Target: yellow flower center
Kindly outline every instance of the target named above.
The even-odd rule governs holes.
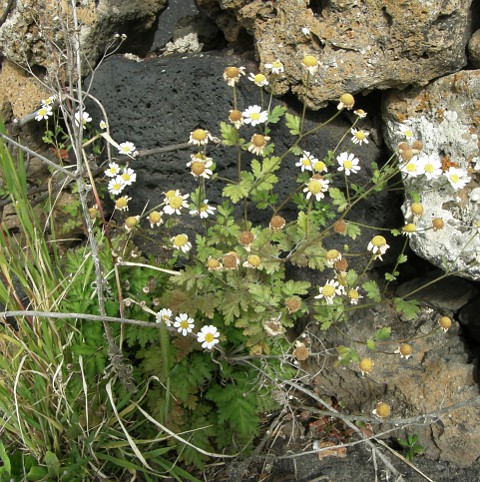
[[[247,262],[251,265],[255,267],[257,267],[259,266],[261,261],[259,256],[255,255],[249,255],[247,258]]]
[[[214,258],[210,258],[207,262],[207,268],[210,269],[218,269],[221,265],[219,261],[218,260]]]
[[[404,134],[407,138],[409,137],[413,137],[413,135],[412,131],[408,130],[406,130],[405,132],[404,130]]]
[[[182,206],[183,202],[183,200],[180,196],[174,195],[169,200],[169,205],[174,209],[178,209]]]
[[[335,260],[340,257],[340,253],[339,251],[335,249],[332,249],[328,251],[326,255],[327,260]]]
[[[320,172],[324,171],[326,168],[326,166],[324,162],[322,161],[318,161],[314,164],[313,168],[315,171]]]
[[[111,190],[120,190],[122,185],[119,183],[117,182],[113,184],[112,188],[114,188]]]
[[[344,163],[344,168],[347,170],[351,170],[353,167],[353,165],[352,161],[348,160],[347,159]]]
[[[205,130],[201,129],[196,129],[196,130],[192,132],[192,139],[199,142],[204,141],[207,137],[207,133]]]
[[[318,65],[317,59],[314,56],[308,55],[304,57],[302,61],[305,66],[308,67],[314,67]]]
[[[125,222],[127,227],[130,229],[131,229],[137,225],[138,221],[138,220],[135,216],[131,216],[127,218]]]
[[[302,160],[302,165],[305,166],[311,166],[311,162],[310,158],[305,158],[303,159]]]
[[[215,338],[213,334],[211,333],[207,333],[204,338],[207,343],[211,343]]]
[[[322,185],[318,180],[312,179],[314,180],[310,180],[308,184],[308,189],[312,194],[316,195],[322,192]]]
[[[409,172],[415,172],[416,170],[416,165],[413,163],[408,163],[406,166],[406,170]]]
[[[372,245],[376,247],[381,247],[386,245],[386,240],[383,236],[379,235],[378,235],[371,239],[371,241]]]
[[[174,190],[169,190],[166,194],[166,196],[168,199],[173,197],[176,196],[176,191]]]
[[[344,94],[340,97],[340,101],[344,106],[348,108],[352,108],[353,107],[355,102],[354,98],[351,94],[347,93],[345,94]]]
[[[125,172],[125,173],[121,174],[123,175],[121,176],[124,181],[127,182],[131,179],[131,175],[130,174]]]
[[[402,230],[407,233],[412,233],[416,231],[416,227],[413,223],[409,223],[404,226],[403,226]]]
[[[324,297],[331,297],[335,295],[335,287],[331,285],[327,284],[322,289],[322,293]]]
[[[183,329],[187,329],[189,328],[189,324],[187,320],[182,320],[180,324],[180,327]]]
[[[264,75],[262,74],[257,74],[256,76],[255,74],[254,81],[257,83],[261,83],[265,81],[266,79]]]
[[[359,294],[357,290],[352,288],[352,289],[349,290],[348,294],[349,298],[356,300],[359,299]]]
[[[201,204],[199,208],[199,212],[204,212],[208,210],[208,205],[206,204]]]
[[[184,234],[180,234],[176,236],[175,236],[173,240],[174,247],[175,246],[180,248],[186,245],[188,241],[188,237]]]
[[[411,210],[413,214],[417,216],[421,216],[423,213],[423,208],[422,204],[418,202],[415,202],[411,204]]]
[[[425,172],[429,173],[433,173],[434,171],[434,166],[431,164],[426,164],[424,168]]]
[[[458,183],[460,179],[458,175],[456,174],[451,174],[450,177],[451,181],[456,184],[457,183]]]
[[[404,343],[400,345],[399,350],[399,351],[403,356],[407,356],[411,355],[413,350],[411,345]]]
[[[126,207],[128,203],[128,201],[126,197],[124,196],[117,199],[116,204],[117,209],[122,209]]]
[[[153,211],[149,216],[149,221],[154,224],[158,223],[161,219],[161,214],[157,211]]]
[[[374,363],[372,359],[368,358],[364,358],[359,362],[359,366],[362,372],[369,372],[373,369]]]
[[[355,134],[356,139],[360,141],[365,139],[365,137],[366,137],[364,132],[362,131],[357,131]]]
[[[251,119],[254,120],[259,120],[260,118],[260,114],[256,112],[254,112],[250,114]]]

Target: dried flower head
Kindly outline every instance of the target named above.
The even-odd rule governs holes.
[[[249,247],[253,241],[254,241],[255,237],[254,233],[251,231],[244,231],[240,233],[239,239],[240,243],[245,247]]]
[[[270,70],[272,74],[278,75],[284,72],[284,67],[281,61],[277,59],[274,62],[265,64],[265,69]]]
[[[406,358],[407,359],[411,356],[413,352],[413,348],[410,344],[406,343],[402,343],[399,347],[395,352],[395,353],[399,353],[402,358]]]
[[[223,77],[227,84],[232,87],[236,85],[235,84],[239,82],[240,78],[240,77],[245,75],[245,67],[241,67],[229,66],[231,67],[227,67],[224,71]]]
[[[279,231],[283,229],[285,227],[286,223],[285,219],[282,216],[276,215],[271,218],[269,225],[269,228],[273,230],[274,231]]]
[[[303,361],[307,359],[308,359],[309,355],[310,355],[309,350],[305,345],[304,343],[300,342],[297,341],[296,344],[295,348],[292,354],[298,361]]]
[[[270,137],[259,134],[253,134],[251,138],[250,143],[248,147],[248,151],[256,155],[263,155],[264,151],[267,146],[269,141],[270,141]]]
[[[334,222],[333,227],[334,232],[338,234],[346,234],[347,230],[347,225],[345,221],[343,220],[338,220]]]
[[[444,228],[444,222],[442,218],[436,218],[432,219],[432,226],[434,230],[435,232]]]
[[[438,323],[441,328],[444,332],[446,332],[450,329],[452,325],[452,321],[449,317],[445,316],[443,316],[439,318]]]
[[[380,418],[386,418],[390,416],[391,412],[391,406],[386,403],[382,402],[378,402],[375,409],[371,412],[375,415]]]
[[[233,270],[238,268],[238,267],[240,263],[240,258],[237,253],[236,253],[232,251],[227,253],[223,256],[223,265],[225,269]]]
[[[296,297],[290,297],[285,300],[285,306],[289,314],[291,314],[297,312],[301,307],[301,302],[300,298]]]
[[[374,361],[370,358],[365,357],[367,358],[362,358],[359,363],[359,367],[362,373],[362,375],[369,373],[373,370],[374,365]]]
[[[244,124],[242,112],[236,109],[229,111],[229,121],[238,129]]]

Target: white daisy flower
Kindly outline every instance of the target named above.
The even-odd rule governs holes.
[[[57,96],[56,95],[52,95],[46,99],[42,99],[41,104],[42,102],[42,106],[49,106],[55,102],[57,98]]]
[[[265,69],[270,70],[272,74],[276,74],[276,75],[280,74],[284,72],[284,67],[281,61],[278,59],[271,63],[268,63],[264,65]]]
[[[398,134],[406,138],[407,139],[413,139],[414,136],[410,122],[405,122],[399,126]]]
[[[357,285],[357,287],[349,289],[347,295],[350,300],[350,304],[355,305],[357,305],[360,299],[364,297],[359,293],[359,288]]]
[[[127,141],[120,144],[118,149],[120,154],[122,154],[130,156],[134,156],[136,152],[136,148],[134,144],[129,141]]]
[[[99,123],[99,125],[100,129],[104,130],[107,129],[107,125],[106,121],[102,119]]]
[[[187,167],[190,167],[192,175],[197,178],[201,177],[207,179],[211,177],[213,173],[210,168],[213,166],[213,162],[211,158],[207,157],[201,153],[197,153],[195,154],[191,154],[191,161],[187,163]]]
[[[421,155],[418,159],[419,164],[422,166],[423,173],[428,180],[431,180],[439,177],[443,174],[441,161],[430,155]]]
[[[111,179],[108,184],[108,191],[113,195],[117,195],[121,193],[124,189],[126,185],[125,184],[121,176],[115,176],[117,177]]]
[[[175,321],[173,326],[178,329],[178,332],[185,336],[193,330],[194,326],[194,320],[185,313],[183,313],[177,316],[176,315]]]
[[[202,129],[198,128],[190,133],[189,142],[191,144],[200,146],[201,145],[205,145],[213,138],[209,131]]]
[[[167,308],[162,308],[156,315],[156,322],[159,323],[163,322],[168,327],[170,327],[172,323],[172,318],[173,314],[171,309]]]
[[[367,250],[371,252],[374,256],[374,259],[379,259],[383,261],[382,257],[386,252],[390,246],[387,243],[384,237],[380,235],[377,235],[372,238],[367,247]]]
[[[224,71],[223,77],[227,84],[232,87],[236,85],[235,84],[239,82],[240,78],[245,75],[245,67],[239,67],[229,66],[231,67],[227,67]]]
[[[355,144],[361,145],[364,144],[368,144],[369,142],[367,138],[368,137],[370,133],[362,130],[358,130],[354,128],[351,129],[352,136],[351,141]]]
[[[470,178],[466,171],[460,169],[455,167],[450,167],[449,171],[444,172],[444,174],[447,178],[451,186],[456,190],[462,189],[470,182]]]
[[[419,160],[418,156],[413,156],[409,161],[405,163],[401,166],[400,171],[405,174],[409,177],[417,177],[424,174],[424,166]]]
[[[307,151],[303,151],[303,154],[299,161],[295,164],[295,166],[300,167],[302,172],[307,171],[313,171],[313,166],[318,162],[319,162],[317,158],[314,157],[311,153]]]
[[[187,235],[185,234],[180,234],[178,235],[171,238],[171,239],[173,246],[173,248],[181,251],[184,253],[188,253],[190,250],[192,246]]]
[[[262,111],[261,107],[257,105],[249,106],[242,114],[243,118],[245,124],[250,124],[251,126],[255,126],[264,123],[268,120],[268,111]]]
[[[75,114],[75,122],[76,126],[78,126],[82,125],[82,128],[84,128],[86,124],[92,120],[92,119],[89,114],[85,111],[82,112],[82,116],[80,116],[80,112],[78,110]]]
[[[219,342],[218,337],[219,339],[220,334],[218,330],[215,326],[211,325],[207,325],[202,327],[199,333],[197,333],[197,341],[202,344],[202,348],[210,350],[213,346]]]
[[[361,168],[358,164],[359,163],[359,159],[355,157],[353,153],[344,152],[337,156],[337,161],[339,165],[337,171],[344,171],[346,176],[349,176],[352,172],[355,173],[359,172]]]
[[[121,176],[125,184],[125,185],[129,185],[133,184],[136,180],[137,175],[132,168],[125,168],[122,173]]]
[[[333,300],[335,296],[343,294],[345,292],[344,287],[340,285],[338,281],[332,279],[326,282],[323,287],[319,287],[319,295],[315,296],[315,299],[324,299],[329,304],[333,304]]]
[[[129,209],[128,203],[132,198],[128,196],[123,196],[116,199],[114,208],[115,210],[124,211],[128,211]]]
[[[316,174],[306,184],[306,188],[302,191],[306,193],[306,199],[310,199],[311,196],[314,196],[317,201],[319,201],[325,197],[325,193],[328,189],[329,181],[325,179],[320,175]]]
[[[48,116],[49,117],[53,115],[52,108],[50,105],[43,105],[36,113],[35,120],[39,121],[44,120],[48,120]]]
[[[314,56],[310,55],[306,55],[302,60],[302,64],[312,76],[316,74],[318,70],[318,62],[316,58]]]
[[[180,214],[182,209],[188,207],[187,200],[189,196],[188,194],[182,195],[179,190],[171,190],[166,193],[164,201],[165,205],[162,210],[167,214]]]
[[[253,82],[259,87],[262,87],[268,85],[269,83],[267,79],[264,74],[260,73],[256,74],[252,73],[250,73],[248,79]]]
[[[118,176],[120,172],[120,167],[117,163],[113,162],[111,164],[110,162],[108,169],[107,169],[104,171],[106,176],[112,178]]]
[[[189,213],[192,215],[199,215],[201,219],[202,218],[206,218],[209,216],[214,214],[216,210],[216,208],[212,206],[208,205],[208,199],[205,199],[200,205],[198,208],[191,209]]]

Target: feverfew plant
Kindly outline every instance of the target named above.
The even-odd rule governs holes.
[[[284,73],[284,65],[276,58],[260,72],[248,74],[244,66],[227,66],[222,76],[233,97],[230,106],[225,100],[225,116],[218,126],[196,126],[185,141],[191,146],[183,164],[186,175],[196,183],[192,192],[186,192],[184,186],[166,186],[160,201],[132,214],[128,204],[135,198],[136,164],[141,151],[129,140],[115,141],[108,132],[108,120],[100,121],[100,131],[91,132],[91,117],[83,108],[70,115],[90,146],[88,136],[106,141],[117,150],[100,171],[102,188],[110,200],[112,215],[109,219],[107,204],[96,198],[102,221],[95,234],[102,237],[105,306],[109,315],[145,321],[146,326],[125,325],[114,333],[132,365],[132,376],[142,389],[134,404],[154,427],[131,423],[140,441],[153,440],[165,428],[178,436],[160,443],[187,464],[202,467],[210,453],[236,454],[238,450],[247,453],[260,429],[260,413],[279,406],[274,393],[287,380],[303,374],[301,363],[314,356],[305,338],[292,339],[289,329],[302,325],[325,331],[335,328],[340,334],[360,309],[387,301],[404,316],[412,319],[418,307],[415,301],[386,295],[388,285],[399,277],[399,266],[407,261],[403,249],[382,284],[369,278],[369,270],[391,252],[391,236],[404,235],[405,245],[423,229],[442,229],[439,220],[427,227],[417,225],[423,222],[421,203],[412,200],[408,222],[402,228],[372,231],[368,243],[353,254],[349,245],[368,227],[357,223],[352,216],[353,207],[385,188],[400,175],[405,179],[423,178],[461,190],[468,181],[468,175],[456,165],[445,168],[439,160],[426,156],[408,124],[401,128],[402,139],[395,154],[381,166],[355,155],[356,146],[368,143],[369,132],[361,128],[367,112],[355,108],[355,98],[347,92],[339,98],[334,116],[326,123],[308,129],[305,124],[306,108],[297,116],[280,105],[273,106],[274,86]],[[336,346],[337,364],[358,365],[365,379],[375,370],[374,357],[378,344],[392,345],[391,356],[410,357],[414,348],[403,340],[400,344],[388,326],[374,330],[369,338]],[[354,121],[336,147],[324,155],[308,149],[305,141],[345,110],[353,111]],[[240,105],[235,91],[241,81],[261,90],[261,105]],[[236,163],[235,173],[226,179],[218,172],[215,146],[221,144]],[[155,235],[159,251],[147,259],[135,248],[135,237]],[[319,69],[317,58],[308,54],[298,62],[304,73],[305,92]],[[284,122],[291,135],[291,145],[286,151],[276,147],[275,125]],[[287,165],[295,168],[291,192],[280,191],[279,176]],[[55,119],[55,109],[45,100],[36,114],[36,121],[48,123]],[[372,399],[374,417],[387,418],[391,412],[389,404]],[[291,277],[291,271],[306,269],[316,274],[309,280]],[[57,133],[46,134],[46,141],[64,149]],[[82,283],[94,290],[95,284],[77,263],[75,268],[86,276]],[[99,366],[105,369],[107,347],[99,354]],[[363,184],[357,180],[368,167],[372,175]],[[132,395],[117,387],[115,394],[124,400]],[[99,343],[97,333],[89,335],[92,347]],[[358,259],[356,271],[349,265],[353,255]],[[268,102],[263,102],[264,88],[271,90]],[[221,198],[212,197],[221,186]],[[89,365],[94,377],[102,375]]]

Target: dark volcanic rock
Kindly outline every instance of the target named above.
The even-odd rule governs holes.
[[[157,58],[135,63],[120,56],[111,57],[97,70],[91,91],[103,104],[108,114],[112,136],[118,142],[131,141],[141,150],[188,142],[190,131],[200,127],[208,130],[215,136],[220,137],[219,122],[227,119],[229,110],[233,108],[231,88],[223,80],[223,72],[226,66],[247,64],[248,70],[255,70],[255,66],[238,57],[223,53],[204,53],[180,57]],[[131,213],[140,213],[147,203],[152,207],[160,203],[168,189],[180,189],[182,193],[189,193],[198,185],[186,166],[193,148],[138,158],[130,164],[138,173],[137,182],[129,192],[132,197]],[[361,223],[392,226],[395,209],[392,204],[397,199],[383,192],[357,208],[349,217]],[[320,158],[335,147],[351,124],[350,119],[340,117],[305,140],[301,147]],[[372,142],[365,146],[353,148],[348,135],[338,151],[352,149],[360,159],[364,167],[353,180],[361,185],[369,179],[370,161],[380,161],[382,151]],[[236,153],[234,149],[222,146],[212,147],[207,151],[217,165],[216,172],[223,178],[236,179]],[[299,158],[290,154],[285,157],[280,174],[278,190],[281,199],[297,187],[295,181],[299,168],[294,165]],[[238,108],[244,110],[250,105],[261,104],[260,90],[244,76],[237,89]],[[281,122],[272,126],[271,136],[279,154],[292,145],[294,138]],[[336,112],[336,107],[309,114],[305,129],[310,129]],[[224,182],[212,180],[207,182],[207,198],[214,203],[218,202]],[[366,230],[365,237],[358,238],[356,249],[351,242],[351,249],[363,251],[373,234]],[[242,137],[249,139],[255,129],[244,126],[241,130]],[[267,221],[272,213],[266,212],[261,218]],[[264,93],[263,105],[267,106],[268,94]],[[99,119],[92,106],[88,110]],[[245,159],[254,157],[246,153]]]

